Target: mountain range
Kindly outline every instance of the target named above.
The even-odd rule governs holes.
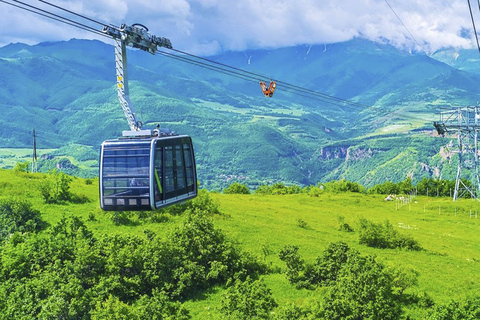
[[[476,104],[480,97],[477,89],[480,81],[479,55],[477,51],[446,49],[430,55],[402,51],[389,45],[356,39],[347,42],[321,45],[306,45],[276,49],[224,53],[207,59],[266,76],[263,81],[278,80],[278,85],[273,97],[264,97],[257,81],[247,81],[160,55],[153,55],[137,50],[128,50],[128,68],[131,100],[141,120],[155,122],[176,132],[192,136],[196,154],[198,176],[203,187],[219,190],[235,180],[253,187],[278,181],[306,185],[328,180],[345,178],[368,186],[388,180],[397,181],[410,177],[415,181],[424,177],[454,178],[457,157],[445,147],[453,138],[437,136],[432,125],[441,109]],[[83,175],[97,175],[99,147],[102,141],[119,136],[128,127],[116,95],[114,50],[112,45],[98,41],[73,39],[65,42],[52,42],[35,45],[11,44],[0,49],[0,148],[32,148],[32,129],[37,130],[37,148],[57,149],[52,155],[70,157],[86,164]],[[355,102],[346,104],[312,95],[291,88],[300,88]]]

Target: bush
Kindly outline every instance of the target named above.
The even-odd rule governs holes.
[[[0,261],[0,319],[7,319],[176,319],[183,320],[191,318],[179,301],[199,294],[203,290],[216,285],[226,285],[236,279],[246,279],[248,275],[257,276],[266,269],[248,255],[243,253],[226,240],[225,235],[213,226],[213,222],[203,213],[189,213],[183,224],[166,236],[156,236],[154,232],[146,230],[144,236],[129,236],[124,234],[95,236],[80,219],[74,216],[65,217],[45,232],[39,233],[15,233],[5,240]],[[265,301],[269,301],[269,293],[265,287],[255,282],[249,282],[246,291],[253,297],[266,296]],[[266,304],[258,304],[255,312],[259,315]]]
[[[95,308],[91,314],[91,320],[124,320],[128,319],[137,320],[139,319],[135,311],[132,307],[125,303],[121,301],[116,297],[110,295],[108,299],[102,302],[98,301]]]
[[[40,212],[32,207],[31,204],[23,200],[10,199],[0,200],[0,242],[6,239],[11,234],[17,231],[21,232],[34,231],[40,230],[44,224],[41,218]]]
[[[303,272],[305,268],[304,261],[298,253],[299,247],[297,246],[287,245],[280,251],[279,256],[280,260],[286,263],[286,274],[288,281],[292,284],[298,284],[304,280]]]
[[[165,319],[186,320],[191,319],[189,312],[181,303],[177,301],[175,302],[170,300],[166,294],[155,289],[154,289],[151,297],[146,295],[139,300],[137,304],[137,309],[138,315],[140,320],[144,320],[159,319],[157,320]]]
[[[308,228],[308,226],[307,222],[301,219],[297,219],[297,226],[304,229]]]
[[[477,296],[463,301],[455,301],[453,300],[446,304],[438,305],[433,308],[425,319],[430,320],[443,320],[460,319],[464,319],[469,320],[480,319],[480,297]]]
[[[376,261],[375,257],[369,256],[364,257],[357,255],[353,255],[348,260],[344,267],[340,269],[335,282],[328,288],[320,308],[317,312],[319,318],[332,319],[400,319],[402,312],[400,301],[401,299],[395,293],[393,280],[391,274],[385,269],[384,265]]]
[[[39,188],[43,198],[46,203],[57,203],[70,200],[72,196],[69,190],[72,178],[64,173],[56,170],[55,169],[52,173],[45,177],[45,179],[40,183]]]
[[[387,181],[381,184],[378,184],[374,186],[368,190],[368,193],[375,194],[398,194],[399,192],[399,188],[397,184],[389,181]]]
[[[255,190],[255,194],[270,195],[279,195],[294,194],[298,194],[303,192],[303,191],[300,187],[296,185],[288,186],[282,183],[276,183],[271,186],[263,185],[259,187]]]
[[[347,244],[343,242],[338,242],[334,243],[330,243],[321,256],[317,258],[314,265],[308,267],[305,273],[308,283],[313,284],[328,285],[333,284],[337,280],[338,274],[345,265],[349,259],[358,255],[358,251],[351,250]]]
[[[297,307],[284,308],[283,313],[297,317],[288,319],[399,319],[402,313],[401,304],[407,300],[403,292],[409,287],[416,284],[417,274],[394,269],[388,269],[373,256],[361,256],[359,252],[349,248],[345,242],[337,242],[329,245],[313,264],[305,263],[298,254],[298,247],[292,246],[286,246],[280,253],[280,259],[287,263],[287,279],[298,287],[310,289],[315,289],[321,286],[325,288],[323,299],[317,303],[304,309]]]
[[[114,211],[111,215],[111,219],[114,223],[116,225],[135,225],[135,221],[133,219],[135,213],[130,211]]]
[[[293,304],[285,304],[287,305],[280,306],[273,318],[273,319],[278,320],[294,320],[307,319],[308,311],[300,307]]]
[[[350,192],[360,193],[365,191],[364,187],[358,183],[349,181],[344,179],[340,180],[336,180],[328,182],[324,184],[324,187],[326,191],[335,193]]]
[[[18,162],[15,164],[14,171],[15,172],[28,172],[29,166],[29,162]]]
[[[250,194],[250,192],[249,188],[245,185],[235,182],[227,187],[227,188],[223,190],[223,193],[228,194]]]
[[[324,188],[321,184],[320,186],[310,186],[308,194],[312,197],[318,197],[324,192]]]
[[[246,320],[253,319],[269,319],[271,311],[278,306],[272,296],[271,292],[261,280],[253,280],[248,278],[243,282],[237,279],[233,286],[229,287],[222,296],[221,305],[221,310],[223,314],[232,319],[242,319]]]
[[[393,227],[388,220],[383,224],[378,224],[362,218],[359,222],[359,243],[372,247],[379,248],[403,248],[416,251],[422,250],[422,248],[417,241],[410,237],[402,235],[396,230]]]
[[[266,195],[271,195],[272,193],[271,188],[269,186],[265,185],[261,185],[255,190],[255,194]]]
[[[338,231],[352,232],[354,231],[349,224],[345,223],[344,218],[343,216],[338,216],[339,227]]]
[[[209,192],[205,189],[199,189],[197,197],[187,202],[184,209],[188,209],[193,212],[202,212],[210,214],[220,214],[219,206],[218,202],[211,198]]]

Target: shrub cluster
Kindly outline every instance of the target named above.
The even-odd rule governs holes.
[[[223,193],[228,194],[250,194],[250,192],[249,188],[245,185],[235,182],[223,190]]]
[[[45,223],[41,220],[41,216],[40,212],[32,207],[32,205],[24,200],[10,199],[4,199],[0,201],[0,244],[12,234],[16,232],[32,232],[40,230]]]
[[[233,320],[266,319],[270,319],[270,314],[272,310],[278,306],[278,305],[272,296],[272,292],[266,286],[262,280],[253,280],[249,277],[244,281],[238,280],[223,293],[221,303],[221,311],[226,317],[224,318]]]
[[[189,314],[179,302],[211,286],[236,279],[245,279],[247,274],[254,275],[264,271],[263,267],[248,255],[238,250],[228,241],[220,230],[214,228],[212,221],[202,213],[194,214],[190,212],[186,216],[183,224],[171,232],[167,238],[157,237],[152,231],[146,232],[145,237],[121,235],[95,237],[80,219],[73,217],[64,218],[54,226],[41,233],[15,233],[5,242],[0,259],[0,318],[5,319],[60,319],[120,319],[189,319]]]
[[[304,193],[312,196],[317,197],[324,193],[343,193],[347,192],[362,193],[367,192],[371,194],[409,194],[416,190],[418,195],[441,196],[450,196],[454,189],[455,185],[455,181],[447,180],[443,180],[432,178],[424,178],[415,186],[411,178],[409,176],[404,180],[396,183],[389,181],[375,185],[367,190],[361,184],[344,179],[338,180],[334,180],[314,186],[301,187],[296,185],[287,186],[282,183],[276,183],[270,186],[266,185],[262,185],[255,190],[255,194],[278,195]],[[229,193],[246,194],[251,192],[247,186],[236,182],[232,184],[222,192]],[[471,182],[465,180],[463,182],[466,186],[470,186]]]
[[[445,304],[435,306],[431,309],[426,318],[428,320],[440,320],[463,319],[470,319],[468,320],[480,319],[480,296],[476,296],[462,301],[457,301],[453,300]]]
[[[360,193],[365,191],[365,187],[364,187],[360,184],[356,182],[352,182],[344,179],[340,180],[334,180],[323,184],[324,187],[326,191],[336,193],[351,192]]]
[[[278,195],[295,194],[302,193],[302,188],[296,185],[288,186],[282,183],[276,183],[271,186],[265,185],[261,186],[255,190],[255,194],[272,195]]]
[[[351,192],[364,192],[365,188],[358,183],[343,179],[341,180],[335,180],[325,183],[320,183],[316,186],[309,186],[302,188],[296,185],[287,186],[282,183],[276,183],[270,186],[266,185],[261,186],[255,190],[255,194],[272,195],[277,195],[296,194],[303,193],[308,194],[313,197],[317,197],[326,192],[334,193]]]
[[[396,183],[389,181],[376,185],[368,189],[368,193],[375,194],[409,194],[415,190],[417,195],[446,197],[450,196],[455,188],[455,180],[444,180],[436,178],[423,178],[414,186],[411,178],[407,178],[403,181]],[[471,185],[471,181],[466,180],[462,180],[463,184],[469,188]],[[466,193],[463,197],[470,197]]]
[[[373,222],[363,218],[359,220],[359,243],[368,246],[378,248],[400,248],[417,251],[422,250],[422,248],[418,242],[409,236],[402,235],[392,226],[387,219],[383,224]]]
[[[286,263],[286,274],[289,281],[298,287],[313,289],[320,287],[325,287],[325,294],[320,302],[302,308],[295,306],[284,307],[280,313],[295,315],[295,319],[400,319],[402,312],[402,301],[406,300],[404,292],[407,288],[415,284],[417,280],[416,274],[412,272],[404,272],[387,268],[372,256],[361,256],[358,251],[349,248],[345,242],[331,243],[313,264],[305,263],[298,253],[298,246],[286,246],[280,253],[280,259]]]

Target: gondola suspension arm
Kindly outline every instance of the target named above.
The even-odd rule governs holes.
[[[123,25],[119,28],[112,26],[105,26],[102,32],[112,37],[115,42],[115,58],[117,82],[117,95],[131,131],[139,135],[142,128],[142,123],[137,117],[130,99],[129,94],[126,47],[128,46],[146,51],[152,54],[156,52],[158,47],[165,47],[171,49],[172,45],[170,40],[163,37],[157,37],[148,33],[148,28],[140,24],[134,24],[131,26]]]

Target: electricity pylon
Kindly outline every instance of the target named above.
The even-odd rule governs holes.
[[[468,106],[466,107],[459,107],[455,109],[440,113],[440,122],[434,122],[434,126],[439,134],[444,135],[448,132],[456,132],[457,136],[457,150],[454,152],[458,153],[458,164],[455,187],[453,198],[453,202],[466,193],[470,194],[472,198],[479,200],[480,192],[480,184],[478,162],[478,136],[480,128],[480,108],[476,106]],[[464,182],[470,180],[470,185]]]

